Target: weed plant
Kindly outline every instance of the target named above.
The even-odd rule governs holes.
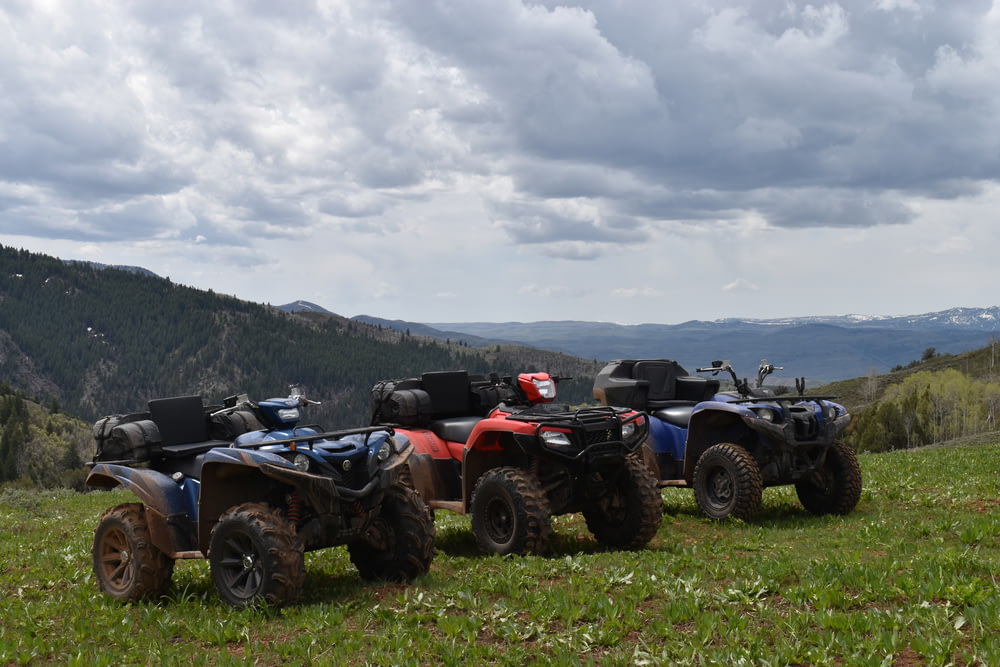
[[[700,516],[690,490],[664,489],[664,522],[649,549],[633,552],[605,551],[595,543],[578,515],[556,517],[552,553],[546,557],[487,557],[477,553],[467,517],[437,511],[437,554],[430,573],[411,585],[366,584],[359,579],[343,547],[306,554],[307,591],[297,604],[283,609],[232,610],[215,596],[206,561],[178,561],[169,595],[156,603],[119,604],[98,593],[91,570],[90,549],[94,525],[104,508],[133,498],[123,491],[80,493],[9,489],[0,493],[0,664],[143,665],[265,665],[288,664],[389,665],[524,665],[1000,665],[1000,437],[993,435],[946,446],[860,456],[866,486],[857,510],[846,517],[813,517],[801,509],[792,487],[766,489],[762,513],[751,523],[709,521]]]

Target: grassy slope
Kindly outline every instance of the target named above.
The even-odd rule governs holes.
[[[92,493],[5,491],[0,497],[0,664],[51,662],[62,664],[276,664],[280,663],[397,664],[543,663],[658,664],[1000,664],[1000,591],[996,578],[1000,556],[1000,435],[948,446],[860,457],[866,485],[859,508],[848,517],[814,518],[802,511],[790,487],[766,490],[763,515],[752,524],[716,524],[700,518],[689,490],[664,490],[665,521],[649,550],[632,553],[603,552],[594,544],[579,516],[558,517],[551,557],[499,558],[476,554],[466,517],[438,512],[438,552],[430,574],[411,586],[362,584],[342,548],[308,554],[307,592],[299,604],[278,612],[229,609],[215,596],[205,561],[178,562],[171,596],[161,604],[120,605],[98,595],[90,569],[89,552],[93,526],[104,507],[133,500],[126,492]]]

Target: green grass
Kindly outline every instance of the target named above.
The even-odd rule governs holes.
[[[0,663],[217,665],[222,664],[500,664],[893,665],[1000,664],[1000,441],[995,435],[948,446],[860,457],[866,485],[857,511],[846,517],[815,518],[801,510],[791,486],[766,490],[762,515],[752,523],[714,523],[700,518],[690,490],[664,490],[664,523],[648,551],[608,552],[594,544],[579,516],[559,516],[550,557],[499,558],[478,555],[465,517],[437,512],[438,550],[431,572],[412,585],[367,585],[359,580],[343,548],[307,553],[307,591],[299,603],[282,610],[233,610],[216,598],[205,561],[178,561],[170,597],[158,603],[121,605],[98,594],[90,567],[90,543],[95,522],[104,508],[133,499],[123,491],[84,494],[7,490],[0,494]]]

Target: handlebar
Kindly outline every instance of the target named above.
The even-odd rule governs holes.
[[[231,413],[240,410],[253,410],[257,408],[256,404],[250,400],[247,393],[229,396],[225,398],[221,409],[211,412],[209,416],[214,417]],[[297,401],[300,406],[304,407],[310,405],[321,405],[322,403],[308,398],[303,395],[296,393],[295,390],[288,396]]]
[[[321,405],[321,402],[309,399],[304,396],[300,395],[295,395],[291,398],[297,399],[302,406],[311,405]]]
[[[766,376],[772,373],[776,370],[783,370],[783,367],[773,365],[768,360],[764,359],[759,364],[757,378],[757,386],[758,388],[762,387]]]
[[[722,371],[726,371],[730,374],[734,381],[738,383],[738,379],[731,362],[727,360],[716,360],[711,363],[711,366],[707,367],[697,368],[695,372],[709,372],[715,375]]]
[[[750,392],[748,380],[740,380],[730,361],[726,360],[717,360],[712,362],[710,366],[698,368],[695,370],[700,373],[707,372],[716,375],[721,371],[725,371],[729,373],[735,385],[737,390],[741,395],[748,396]],[[772,364],[767,360],[763,358],[758,368],[756,383],[757,388],[763,387],[765,378],[776,370],[785,370],[780,366],[776,366]]]
[[[251,409],[256,406],[250,400],[246,393],[230,396],[224,399],[222,408],[210,413],[211,418],[217,416],[234,412],[243,409]]]

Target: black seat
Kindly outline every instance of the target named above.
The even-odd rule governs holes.
[[[645,410],[653,410],[670,405],[675,399],[675,393],[676,381],[678,377],[685,374],[683,370],[676,362],[665,360],[642,360],[635,363],[632,370],[632,378],[647,382]]]
[[[690,376],[677,362],[666,360],[642,360],[635,363],[632,370],[632,377],[646,383],[647,391],[645,409],[652,412],[660,409],[681,406],[689,406],[701,401],[708,400],[719,390],[719,380],[694,376]]]
[[[444,440],[459,443],[466,443],[476,425],[480,422],[482,418],[477,416],[466,416],[464,417],[456,417],[439,420],[432,422],[428,427],[433,433]]]
[[[661,408],[652,412],[653,416],[667,423],[683,428],[687,428],[694,408],[694,403],[690,403],[686,405],[675,405]]]

